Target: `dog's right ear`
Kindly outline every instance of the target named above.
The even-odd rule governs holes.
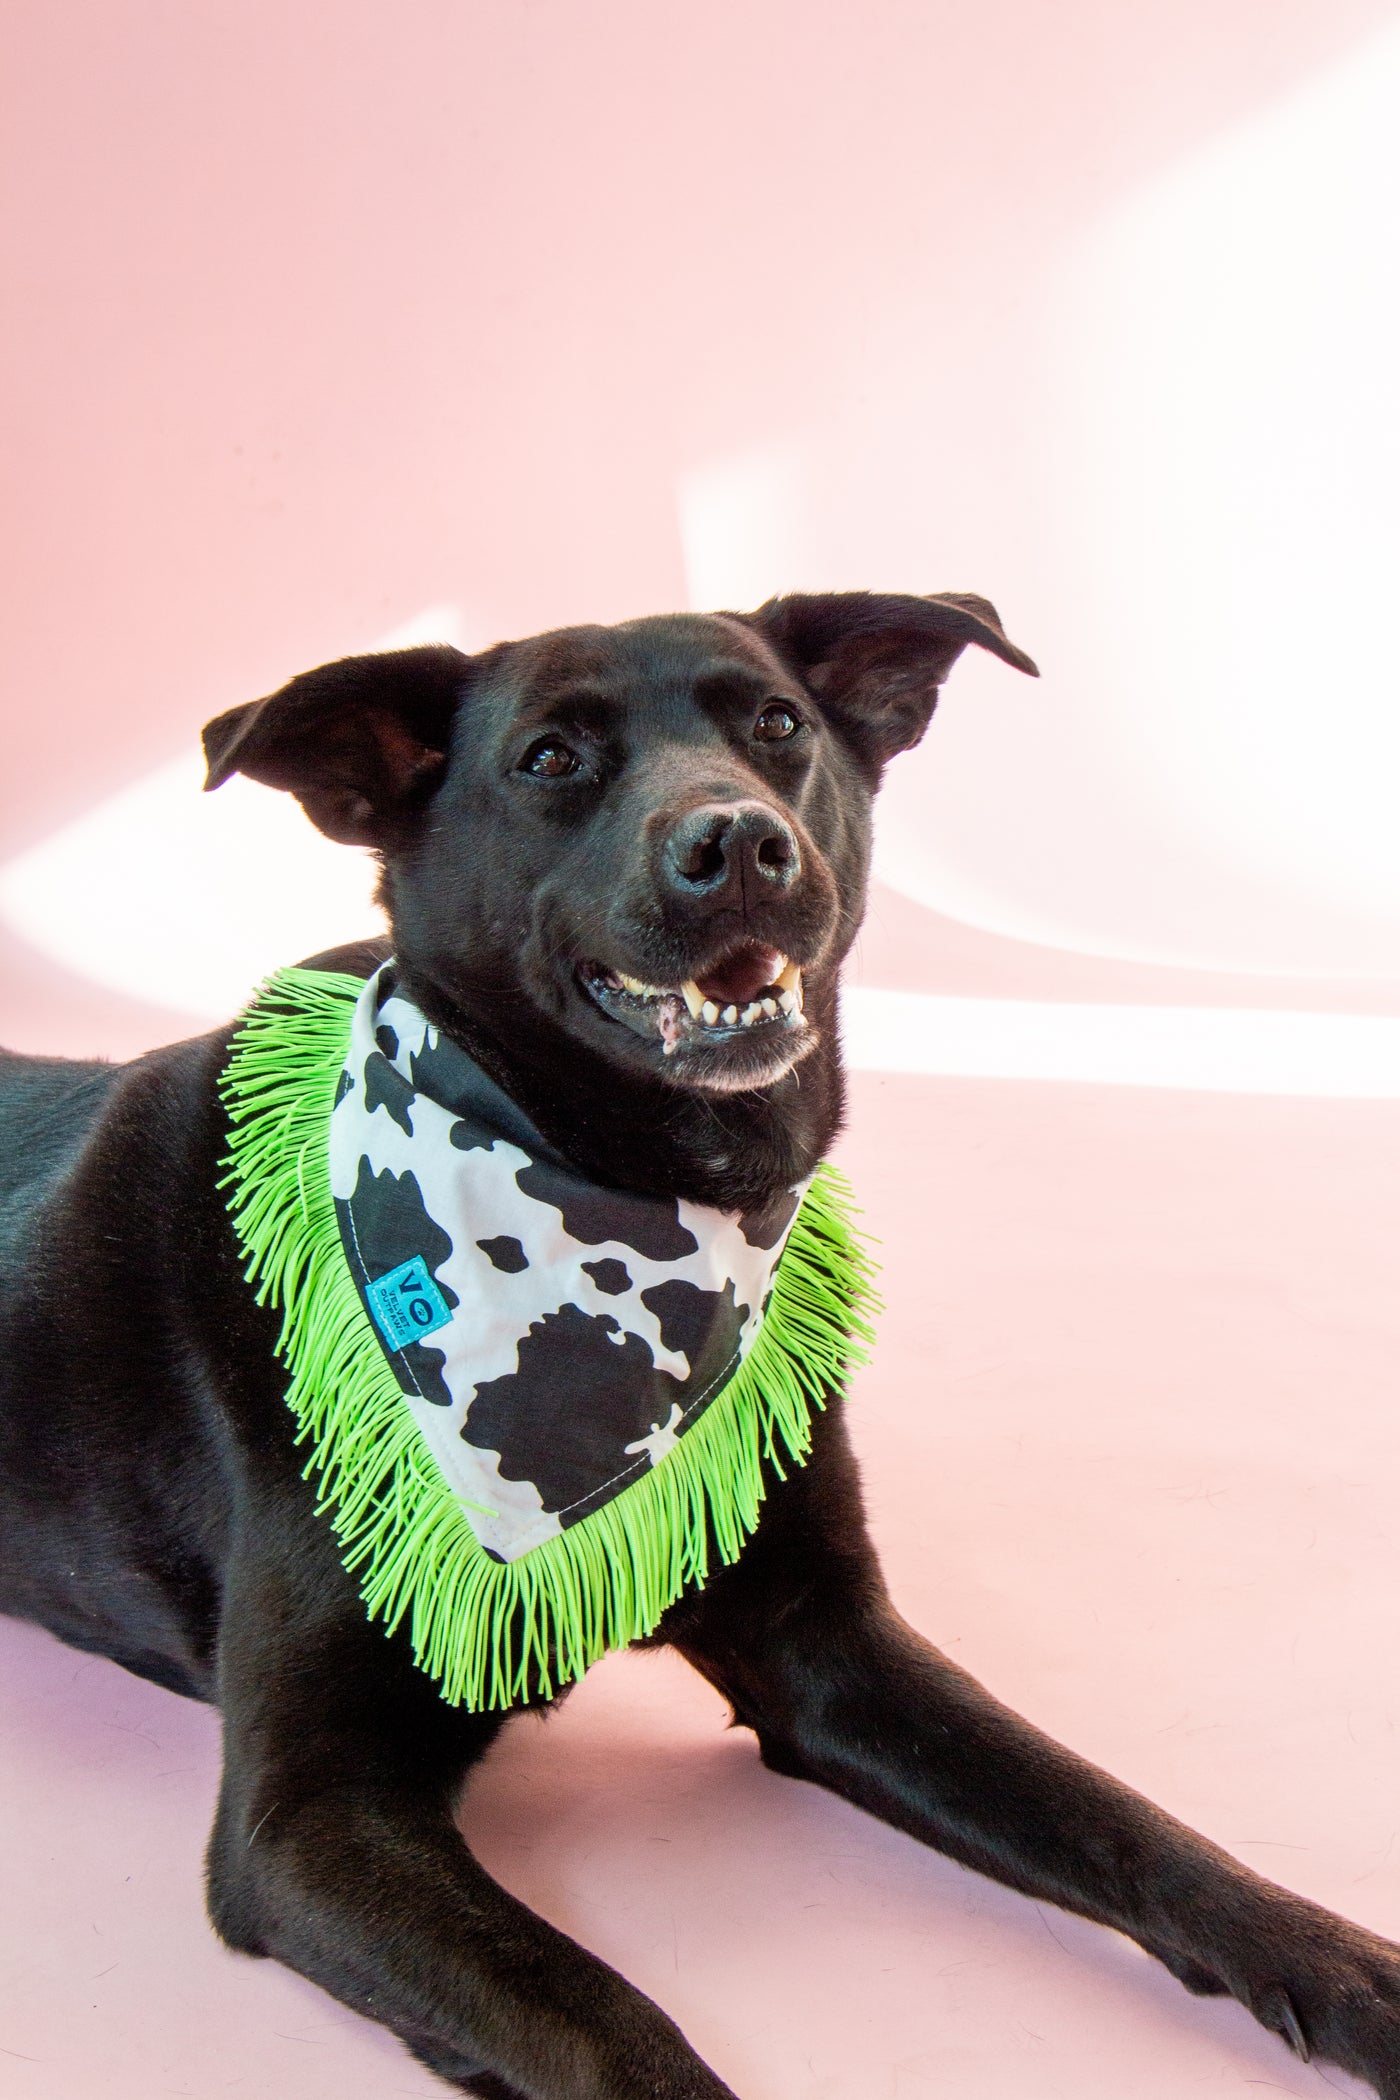
[[[377,847],[386,844],[401,819],[429,793],[443,773],[454,715],[471,679],[472,659],[447,644],[341,659],[301,675],[265,699],[235,707],[211,721],[203,731],[208,791],[221,786],[235,771],[293,794],[319,829],[338,842]]]
[[[929,724],[944,680],[966,645],[977,645],[1027,675],[1039,676],[1033,660],[1007,638],[994,605],[974,593],[946,593],[923,596],[852,592],[828,594],[792,594],[772,599],[746,618],[797,672],[877,781],[887,760],[918,743]]]

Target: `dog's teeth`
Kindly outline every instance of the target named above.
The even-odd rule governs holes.
[[[680,990],[692,1019],[700,1019],[705,1005],[703,995],[694,981],[687,981],[681,985]]]
[[[746,1026],[751,1026],[762,1017],[762,1007],[760,1002],[753,1002],[746,1007],[742,1015],[742,1023]]]
[[[797,993],[790,989],[783,989],[776,1004],[785,1013],[790,1015],[800,1011],[800,1003]]]
[[[801,967],[784,957],[781,969],[777,972],[773,981],[785,990],[795,992],[800,991],[801,975]]]
[[[702,1015],[706,1024],[712,1026],[717,1024],[720,1019],[720,1008],[714,1001],[706,1000],[702,1008]]]
[[[629,976],[624,973],[619,973],[621,984],[632,995],[647,998],[655,998],[663,996],[662,990]]]
[[[777,1017],[779,1009],[777,1001],[771,997],[765,997],[761,1003],[763,1015],[770,1020]]]
[[[722,1018],[725,1025],[734,1025],[738,1019],[738,1008],[731,1003],[723,1010]]]

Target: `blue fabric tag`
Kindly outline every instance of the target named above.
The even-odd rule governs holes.
[[[397,1351],[450,1323],[451,1313],[422,1260],[413,1258],[367,1286],[366,1295],[372,1315],[391,1349]]]

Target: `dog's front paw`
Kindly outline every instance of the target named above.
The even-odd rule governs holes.
[[[1289,1899],[1283,1930],[1276,1913],[1251,1951],[1247,1977],[1234,1989],[1262,2025],[1277,2034],[1303,2061],[1316,2060],[1337,2066],[1371,2083],[1383,2100],[1400,2100],[1400,1947],[1300,1899]]]

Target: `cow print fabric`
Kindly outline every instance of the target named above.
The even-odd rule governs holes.
[[[392,962],[370,979],[359,999],[329,1127],[331,1181],[346,1259],[381,1347],[422,1434],[484,1549],[510,1562],[595,1511],[666,1458],[726,1385],[760,1330],[767,1296],[804,1189],[786,1194],[761,1214],[735,1214],[603,1188],[582,1178],[547,1144],[512,1100],[399,992]]]

